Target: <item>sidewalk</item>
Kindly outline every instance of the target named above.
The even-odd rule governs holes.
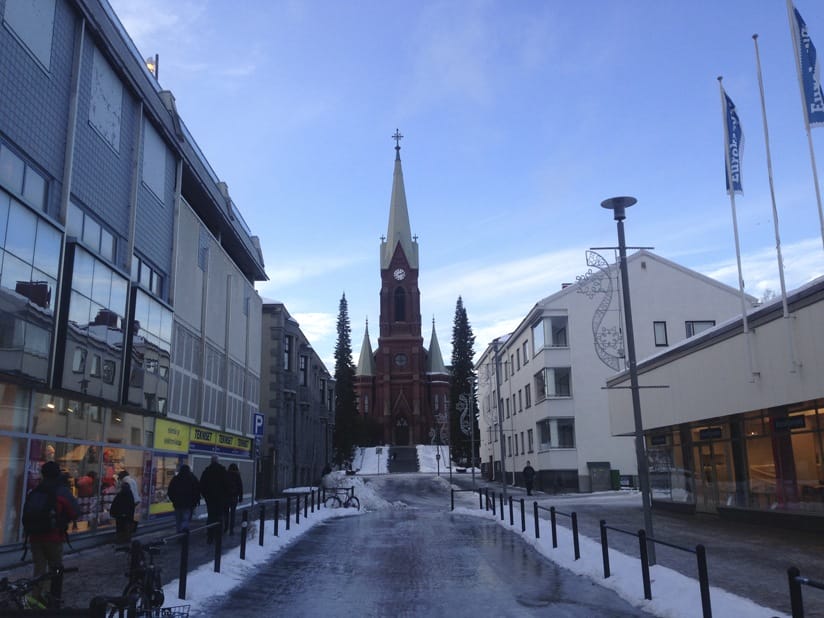
[[[818,533],[733,522],[711,515],[688,515],[659,510],[653,512],[653,538],[692,549],[701,543],[706,549],[710,584],[787,614],[791,614],[787,570],[791,565],[799,568],[802,575],[819,581],[824,580],[824,536]],[[507,494],[517,501],[524,497],[527,514],[527,532],[532,524],[532,505],[534,501],[546,509],[552,506],[562,513],[577,512],[579,534],[600,543],[600,519],[606,520],[606,525],[635,532],[644,527],[640,494],[635,491],[613,491],[590,494],[547,494],[535,491],[528,498],[523,488],[507,486]],[[656,545],[657,563],[697,580],[697,567],[695,557],[689,553]],[[824,618],[824,592],[804,586],[803,593],[806,618]],[[638,540],[634,536],[609,532],[609,547],[636,558],[639,554]],[[496,510],[500,505],[501,484],[481,482],[475,486],[488,488],[498,499]],[[569,517],[557,516],[558,526],[571,527]],[[471,480],[461,478],[454,483],[464,488],[471,487]],[[548,520],[548,512],[541,510],[540,517]],[[505,517],[508,525],[510,515],[506,506]],[[520,530],[520,520],[516,516],[515,527]],[[476,509],[479,503],[475,494],[473,504]]]

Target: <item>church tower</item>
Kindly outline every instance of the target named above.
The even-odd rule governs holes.
[[[433,326],[430,349],[424,348],[421,329],[418,246],[417,238],[411,234],[400,155],[400,132],[394,134],[396,153],[387,233],[380,246],[380,311],[378,345],[373,354],[367,325],[356,372],[355,385],[359,412],[376,433],[374,437],[379,443],[399,446],[437,442],[443,435],[446,416],[449,381]]]

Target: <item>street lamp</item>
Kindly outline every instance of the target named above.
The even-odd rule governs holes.
[[[648,465],[646,457],[643,432],[633,327],[626,255],[626,246],[623,223],[626,216],[625,209],[638,202],[634,197],[623,196],[606,199],[601,203],[602,207],[613,211],[614,219],[617,223],[617,230],[619,247],[621,281],[625,316],[626,342],[629,369],[635,432],[635,447],[640,489],[642,494],[642,502],[644,521],[644,529],[648,539],[653,539],[653,532]],[[651,565],[656,563],[654,542],[648,540],[648,554]]]
[[[497,400],[495,403],[498,411],[499,431],[499,435],[501,442],[501,473],[502,494],[505,501],[507,499],[506,480],[506,467],[505,463],[506,453],[506,449],[503,424],[503,410],[501,392],[500,368],[501,362],[499,354],[499,338],[494,340],[495,381],[496,385],[496,396]]]

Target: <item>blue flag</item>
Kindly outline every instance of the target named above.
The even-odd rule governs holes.
[[[803,85],[805,114],[810,127],[824,126],[824,92],[821,85],[820,74],[820,67],[817,63],[817,57],[816,50],[808,34],[806,25],[797,9],[793,7],[796,29],[794,37],[800,64],[801,78]]]
[[[724,112],[726,136],[725,134],[725,143],[727,150],[727,162],[730,170],[725,170],[725,175],[727,192],[730,193],[730,180],[732,184],[733,193],[743,193],[741,171],[744,137],[742,128],[734,104],[728,95],[724,92],[725,107]]]

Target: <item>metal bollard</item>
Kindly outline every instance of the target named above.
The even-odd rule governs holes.
[[[705,547],[701,543],[696,546],[696,554],[698,566],[699,584],[702,602],[703,618],[711,618],[712,614],[710,597],[709,582]]]
[[[500,495],[500,519],[502,522],[505,521],[505,505],[504,496],[502,492]]]
[[[525,499],[521,497],[520,502],[521,520],[521,524],[522,532],[525,532],[526,528],[525,509]]]
[[[278,537],[279,529],[279,501],[276,500],[274,504],[274,516],[273,520],[274,524],[274,536]]]
[[[581,559],[580,558],[579,537],[578,530],[577,515],[576,511],[571,513],[572,527],[573,536],[574,556],[575,560]]]
[[[454,511],[454,489],[451,489],[450,493],[451,495],[451,506],[450,510],[453,511]]]
[[[179,576],[178,599],[186,599],[186,593],[189,555],[189,542],[190,538],[188,529],[185,529],[181,540],[181,551],[179,571]]]
[[[538,504],[536,500],[533,504],[535,533],[536,540],[540,538],[539,514]]]
[[[509,513],[510,525],[514,525],[513,503],[513,497],[510,495],[508,498]]]
[[[260,504],[259,527],[259,536],[258,540],[259,546],[264,546],[265,516],[265,504]]]
[[[214,572],[218,573],[220,572],[222,552],[222,524],[218,524],[216,530],[215,548],[214,567]]]
[[[308,517],[309,495],[308,497],[308,493],[307,495],[304,495],[304,519],[307,519]]]
[[[551,533],[552,535],[552,547],[557,549],[558,545],[557,540],[556,516],[555,507],[551,505],[550,510]]]
[[[290,512],[291,506],[291,496],[287,495],[286,504],[286,517],[285,519],[286,525],[287,532],[290,528],[290,520],[291,516]]]
[[[491,508],[493,516],[494,518],[496,515],[496,497],[494,493],[493,494],[491,502]]]
[[[639,542],[643,584],[644,590],[644,598],[648,600],[652,600],[649,566],[649,559],[648,554],[646,532],[641,528],[638,533]]]
[[[313,488],[310,493],[311,493],[311,507],[310,511],[314,514],[315,508],[315,492],[314,488]]]
[[[483,491],[480,487],[478,490],[479,500],[479,509],[483,509]]]
[[[798,580],[800,576],[800,570],[796,567],[788,567],[788,576],[790,592],[791,609],[793,618],[804,618],[804,611],[801,584]]]
[[[248,510],[244,510],[242,514],[241,532],[240,539],[240,559],[245,561],[246,557],[246,546],[248,530]]]
[[[601,519],[599,522],[600,530],[600,535],[602,550],[602,557],[604,574],[604,578],[609,578],[611,574],[610,571],[610,567],[608,551],[608,542],[606,524],[605,520]]]

